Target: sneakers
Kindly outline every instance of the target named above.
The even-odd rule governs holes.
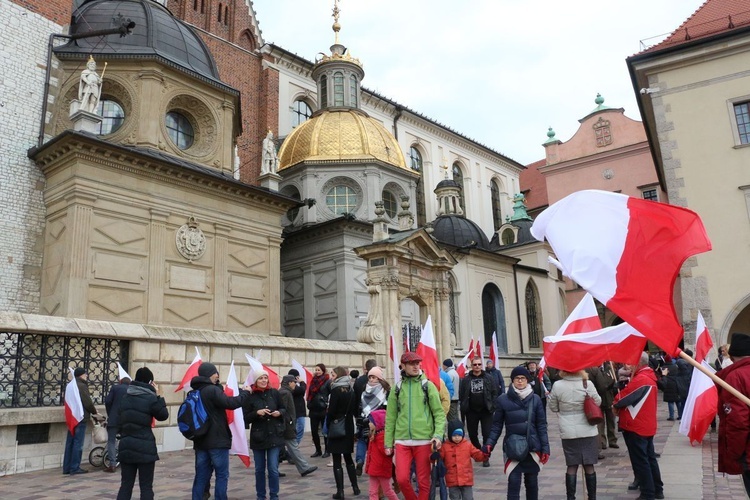
[[[317,466],[313,466],[308,469],[302,472],[300,476],[304,477],[312,473],[318,469],[318,467]]]
[[[356,474],[357,476],[361,476],[363,472],[363,462],[357,462],[356,467]]]

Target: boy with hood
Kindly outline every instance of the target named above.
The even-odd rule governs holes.
[[[473,486],[474,478],[473,467],[471,463],[472,458],[477,462],[485,462],[489,457],[474,446],[469,440],[465,439],[463,425],[460,420],[453,420],[448,423],[448,438],[443,444],[439,453],[444,462],[446,469],[445,479],[449,492],[450,500],[473,500]]]

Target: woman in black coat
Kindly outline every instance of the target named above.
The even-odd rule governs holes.
[[[307,396],[307,406],[309,414],[312,440],[316,450],[311,458],[319,457],[328,458],[329,456],[327,438],[325,438],[325,454],[321,450],[319,430],[325,420],[330,390],[330,376],[326,372],[326,366],[322,363],[315,365],[313,378],[311,381]]]
[[[266,499],[266,469],[268,473],[268,481],[270,500],[278,500],[279,486],[279,453],[284,444],[285,421],[287,416],[287,412],[278,391],[270,387],[268,373],[263,370],[255,374],[256,378],[255,382],[252,386],[252,393],[243,407],[244,421],[250,425],[250,446],[252,450],[255,463],[256,495],[260,499]]]
[[[657,377],[657,386],[663,393],[663,401],[667,402],[669,415],[667,420],[671,421],[675,421],[675,407],[680,403],[680,383],[677,365],[670,364],[662,367],[660,371],[661,377]]]
[[[120,403],[118,418],[121,439],[120,439],[118,459],[121,465],[121,484],[116,500],[130,500],[136,476],[138,473],[141,500],[150,500],[154,499],[153,486],[155,463],[159,459],[156,444],[151,425],[154,418],[160,421],[168,420],[169,415],[164,398],[157,395],[157,388],[153,381],[153,374],[148,368],[142,367],[136,372],[135,379],[129,386]]]
[[[342,463],[342,454],[346,465],[348,474],[355,496],[360,494],[357,482],[356,470],[352,457],[354,445],[354,412],[358,405],[351,385],[351,380],[345,367],[337,366],[333,371],[330,396],[327,417],[327,426],[329,435],[328,442],[328,448],[333,457],[334,475],[337,491],[331,498],[338,499],[344,499],[344,483]],[[336,437],[332,436],[332,428],[338,427],[343,420],[344,436]]]

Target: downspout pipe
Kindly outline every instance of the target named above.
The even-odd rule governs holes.
[[[393,119],[394,138],[398,141],[398,127],[397,123],[403,113],[403,107],[399,105],[396,105],[395,110],[396,108],[396,113]]]
[[[521,354],[524,354],[524,348],[522,327],[520,307],[520,300],[518,290],[517,273],[517,269],[515,263],[513,266],[514,282],[516,301],[516,305],[518,321],[519,331],[519,335]]]

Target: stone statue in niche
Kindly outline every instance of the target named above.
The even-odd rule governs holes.
[[[101,95],[103,76],[106,69],[106,63],[101,75],[97,74],[96,69],[96,63],[91,55],[85,68],[82,72],[80,77],[78,99],[80,102],[79,110],[94,114],[96,114]]]
[[[263,156],[263,160],[261,168],[261,175],[266,174],[276,174],[278,167],[278,159],[276,151],[276,146],[273,134],[269,129],[267,135],[263,141],[262,146]]]

